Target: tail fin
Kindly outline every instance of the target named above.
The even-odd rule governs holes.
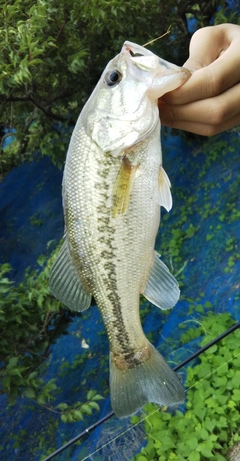
[[[169,366],[159,352],[149,343],[151,353],[150,358],[143,363],[138,365],[134,368],[131,368],[126,370],[118,369],[110,355],[110,377],[111,403],[113,411],[119,418],[129,416],[142,408],[146,403],[151,402],[166,406],[178,404],[184,401],[184,390],[177,376]]]

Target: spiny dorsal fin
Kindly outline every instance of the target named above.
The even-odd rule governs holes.
[[[158,181],[159,187],[159,205],[162,206],[169,212],[172,207],[172,197],[170,187],[171,189],[171,184],[167,174],[163,168],[164,167],[160,166],[159,171]]]
[[[138,166],[133,166],[129,160],[125,157],[124,157],[114,185],[113,191],[112,210],[112,214],[114,218],[118,215],[123,214],[127,211],[135,175]]]
[[[180,294],[178,283],[171,273],[167,267],[161,260],[158,253],[154,251],[154,257],[152,265],[150,272],[149,279],[145,288],[143,294],[148,300],[158,307],[164,310],[172,308],[177,302],[179,298]]]
[[[87,309],[91,303],[91,295],[82,284],[77,272],[72,262],[68,247],[67,240],[65,240],[55,261],[51,269],[49,283],[52,294],[60,301],[66,305],[69,309],[80,312]]]

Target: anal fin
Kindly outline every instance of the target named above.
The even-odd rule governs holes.
[[[66,240],[65,240],[55,261],[51,269],[49,283],[52,294],[60,301],[66,305],[69,309],[80,312],[87,309],[90,305],[92,296],[82,284],[77,272],[73,264]]]
[[[171,273],[167,267],[161,260],[158,253],[154,251],[154,256],[152,265],[148,281],[143,293],[142,294],[151,302],[158,307],[164,310],[172,308],[177,302],[179,298],[180,294],[178,283]]]

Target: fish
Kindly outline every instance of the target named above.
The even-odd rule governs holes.
[[[81,111],[71,137],[64,170],[62,191],[65,226],[64,241],[50,272],[50,289],[53,295],[70,309],[80,313],[90,307],[92,295],[100,311],[110,344],[109,364],[110,370],[110,393],[113,412],[120,418],[134,414],[148,402],[170,406],[184,401],[184,389],[178,377],[157,350],[147,339],[142,329],[139,312],[140,294],[152,303],[162,309],[170,309],[177,303],[180,293],[178,283],[154,249],[156,236],[160,222],[160,206],[169,211],[172,206],[170,181],[162,165],[158,100],[162,95],[182,85],[190,76],[189,71],[166,61],[140,45],[126,41],[119,54],[109,62],[91,95]]]

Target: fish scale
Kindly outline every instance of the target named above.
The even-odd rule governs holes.
[[[187,71],[160,59],[148,50],[126,41],[121,51],[107,66],[97,86],[81,112],[71,138],[66,160],[63,183],[63,204],[66,228],[64,244],[52,268],[50,276],[50,288],[54,295],[71,309],[81,311],[90,307],[92,294],[101,313],[110,344],[110,386],[112,407],[117,416],[122,417],[132,414],[149,401],[165,405],[176,404],[184,399],[184,391],[178,378],[155,348],[148,342],[141,325],[139,311],[139,299],[141,293],[155,305],[163,309],[171,308],[176,304],[180,292],[176,281],[154,250],[155,240],[160,221],[160,204],[169,210],[172,204],[169,179],[163,169],[160,138],[160,125],[157,101],[158,97],[184,83],[190,75]]]

